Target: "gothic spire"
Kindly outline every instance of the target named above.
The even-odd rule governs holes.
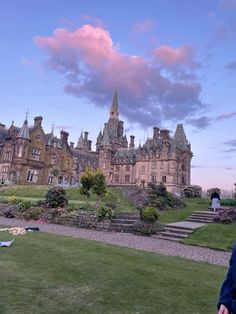
[[[29,131],[27,117],[28,113],[26,116],[26,118],[21,129],[20,130],[17,136],[17,138],[30,139],[29,135]]]
[[[110,144],[109,134],[108,131],[107,125],[106,123],[104,129],[103,133],[103,137],[101,143],[102,145],[109,146]]]
[[[110,111],[110,118],[114,118],[119,119],[118,101],[117,90],[116,90],[114,95],[112,105]]]
[[[188,142],[186,136],[183,126],[183,124],[178,124],[174,135],[174,138],[176,142],[177,146],[181,147],[182,148],[186,149],[187,147]]]
[[[83,132],[82,130],[77,144],[77,148],[82,149],[83,149],[83,140],[84,142],[83,136]]]

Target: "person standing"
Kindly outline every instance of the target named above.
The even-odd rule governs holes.
[[[211,198],[212,203],[212,207],[215,213],[216,209],[220,208],[220,197],[219,193],[217,193],[216,191],[212,193]]]
[[[236,243],[233,248],[233,249],[229,264],[229,268],[224,282],[223,283],[221,288],[219,300],[217,306],[218,310],[218,314],[236,314]]]

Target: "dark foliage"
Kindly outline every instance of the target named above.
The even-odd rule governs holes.
[[[190,185],[185,188],[184,188],[183,192],[183,196],[187,198],[201,198],[202,194],[202,188],[200,186],[196,185]]]
[[[160,231],[164,229],[163,228],[162,224],[158,221],[153,222],[153,223],[141,220],[134,223],[133,227],[133,231],[135,234],[142,235],[151,236],[149,235],[155,234]]]
[[[215,218],[214,216],[214,221],[219,223],[223,223],[227,224],[236,223],[236,208],[232,208],[234,209],[230,209],[220,210],[219,209],[218,214]]]
[[[64,207],[68,204],[68,202],[65,189],[61,187],[54,187],[47,191],[47,192],[45,196],[46,202],[49,206],[53,208]]]

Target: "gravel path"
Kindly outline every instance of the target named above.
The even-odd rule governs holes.
[[[79,238],[87,239],[119,246],[132,248],[146,251],[159,253],[163,255],[173,256],[177,256],[196,261],[206,262],[212,264],[227,266],[230,258],[231,253],[201,247],[186,245],[156,238],[140,236],[126,233],[106,232],[65,226],[56,224],[40,223],[33,221],[29,222],[13,218],[14,219],[8,219],[0,216],[0,225],[23,227],[39,227],[40,231],[50,233]]]

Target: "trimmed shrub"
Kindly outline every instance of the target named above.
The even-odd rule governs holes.
[[[53,208],[64,207],[68,204],[68,200],[67,198],[65,189],[62,187],[57,187],[54,187],[48,190],[45,196],[46,202],[49,206]]]
[[[145,221],[141,220],[134,223],[133,227],[133,231],[135,234],[142,235],[150,236],[157,233],[158,232],[162,230],[163,230],[163,225],[158,221],[154,221],[156,222],[152,223]]]
[[[114,217],[114,210],[113,212],[112,208],[104,206],[100,206],[97,211],[97,215],[98,221],[102,221],[103,219],[108,218],[110,219]]]
[[[142,213],[142,219],[145,221],[150,222],[154,222],[158,220],[160,215],[157,209],[153,207],[147,207],[147,209],[146,207]]]
[[[15,196],[12,196],[8,197],[8,203],[11,204],[19,204],[22,200],[18,198]]]

